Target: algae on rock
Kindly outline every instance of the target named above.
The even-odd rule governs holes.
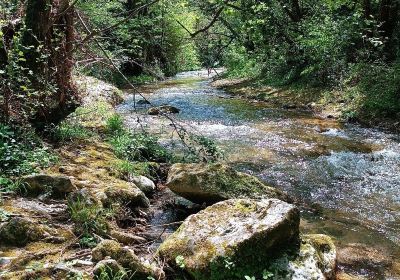
[[[286,201],[290,201],[290,199],[286,194],[279,190],[266,185],[254,176],[239,172],[228,166],[221,164],[183,164],[179,163],[172,166],[168,175],[167,186],[175,193],[193,202],[200,204],[205,203],[209,205],[223,200],[237,198],[277,198]]]

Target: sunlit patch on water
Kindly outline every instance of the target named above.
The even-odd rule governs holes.
[[[352,125],[344,125],[336,121],[317,118],[306,112],[295,112],[272,107],[263,103],[254,103],[237,98],[232,98],[221,91],[209,86],[208,81],[190,80],[194,73],[183,73],[174,85],[165,86],[146,96],[156,105],[168,104],[180,108],[182,112],[174,118],[188,130],[212,138],[225,152],[225,159],[241,170],[252,173],[271,185],[281,188],[299,200],[309,205],[319,205],[323,213],[315,218],[305,216],[310,222],[304,230],[314,232],[324,232],[337,237],[343,242],[366,242],[384,247],[399,257],[400,229],[400,140],[398,135],[393,135]],[[138,114],[132,112],[132,102],[128,102],[120,107],[120,111],[125,114],[127,123],[132,127],[138,127],[137,118],[141,120],[141,125],[164,136],[163,144],[180,148],[170,139],[171,128],[166,120],[141,114],[147,109],[143,107],[138,109]],[[197,77],[206,77],[204,72]]]

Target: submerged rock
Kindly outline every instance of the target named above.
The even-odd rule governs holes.
[[[252,275],[252,273],[260,273],[278,249],[295,243],[299,237],[299,211],[295,206],[276,199],[253,200],[249,199],[233,199],[215,204],[198,213],[187,218],[177,231],[166,240],[159,248],[159,254],[171,265],[181,267],[195,279],[244,279],[244,275]],[[240,276],[235,275],[240,272]]]
[[[163,271],[157,268],[147,264],[145,264],[135,255],[133,251],[127,248],[122,247],[120,243],[112,240],[104,240],[95,247],[92,251],[92,260],[95,262],[99,262],[103,260],[108,257],[116,261],[120,265],[127,271],[135,274],[133,279],[142,280],[147,280],[149,276],[153,277],[157,279],[163,279],[164,275]]]
[[[200,204],[204,203],[208,204],[212,204],[223,200],[237,198],[277,198],[286,201],[290,201],[289,197],[284,193],[272,187],[267,186],[254,176],[239,172],[228,166],[221,164],[176,164],[172,166],[168,175],[167,186],[175,193],[193,202]]]
[[[35,175],[27,176],[22,179],[24,186],[24,190],[27,195],[31,195],[35,196],[45,194],[47,194],[53,197],[61,198],[65,197],[68,193],[72,192],[76,189],[69,177],[63,176],[55,176],[43,174],[38,174],[40,175]]]
[[[351,243],[338,249],[338,262],[341,267],[345,267],[349,268],[353,271],[362,272],[368,272],[373,275],[374,274],[382,274],[385,269],[393,266],[394,260],[390,255],[386,253],[386,250],[371,247],[364,244],[356,243]]]
[[[142,191],[146,194],[152,194],[156,190],[156,186],[153,181],[148,178],[144,176],[134,176],[130,178],[130,182],[131,181]]]
[[[163,106],[154,107],[150,108],[147,113],[150,115],[171,114],[178,114],[180,111],[181,110],[177,108],[169,105],[161,105]]]
[[[4,245],[19,246],[25,246],[27,243],[41,240],[45,238],[51,237],[50,233],[51,229],[46,226],[38,224],[38,223],[26,218],[14,217],[8,222],[3,224],[0,228],[0,244]]]

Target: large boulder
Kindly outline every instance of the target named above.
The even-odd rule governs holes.
[[[267,267],[276,253],[277,249],[289,246],[294,246],[299,237],[299,223],[300,219],[298,209],[294,206],[285,202],[275,199],[254,200],[250,199],[232,199],[215,204],[198,213],[187,218],[177,231],[166,240],[160,247],[158,252],[170,265],[182,268],[194,279],[244,279],[244,275],[253,275],[262,273],[263,269]]]
[[[228,166],[221,164],[183,164],[179,163],[172,166],[168,175],[167,186],[175,193],[193,202],[200,204],[205,203],[209,205],[223,200],[237,198],[277,198],[286,201],[290,201],[289,197],[281,191],[272,187],[267,186],[254,176],[239,172]]]
[[[129,279],[146,280],[152,277],[156,279],[164,279],[164,272],[160,269],[152,265],[143,263],[134,253],[133,251],[125,247],[122,247],[120,243],[112,240],[104,240],[94,248],[92,252],[92,260],[95,262],[99,262],[107,258],[110,258],[116,261],[122,267],[128,272],[134,274],[134,278]]]
[[[28,195],[34,195],[32,196],[43,195],[47,195],[58,198],[63,198],[69,193],[73,192],[76,188],[73,184],[70,178],[65,176],[55,176],[44,174],[25,176],[22,180],[24,187],[23,191]]]
[[[15,217],[8,222],[3,224],[0,228],[0,245],[17,246],[25,246],[27,243],[42,240],[51,237],[50,233],[52,230],[46,226],[40,224],[27,218]]]

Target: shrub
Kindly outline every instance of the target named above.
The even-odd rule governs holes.
[[[3,174],[3,177],[18,176],[35,172],[37,169],[48,167],[58,159],[54,154],[50,153],[48,149],[33,132],[26,129],[16,128],[12,128],[3,124],[0,124],[0,175]]]
[[[163,147],[159,144],[157,138],[145,132],[141,133],[134,134],[124,131],[111,137],[109,141],[117,157],[130,161],[147,161],[162,162],[166,162],[170,161],[171,157],[170,153]]]
[[[123,121],[120,115],[116,114],[107,119],[106,124],[106,129],[107,133],[113,134],[120,133],[124,130]]]

